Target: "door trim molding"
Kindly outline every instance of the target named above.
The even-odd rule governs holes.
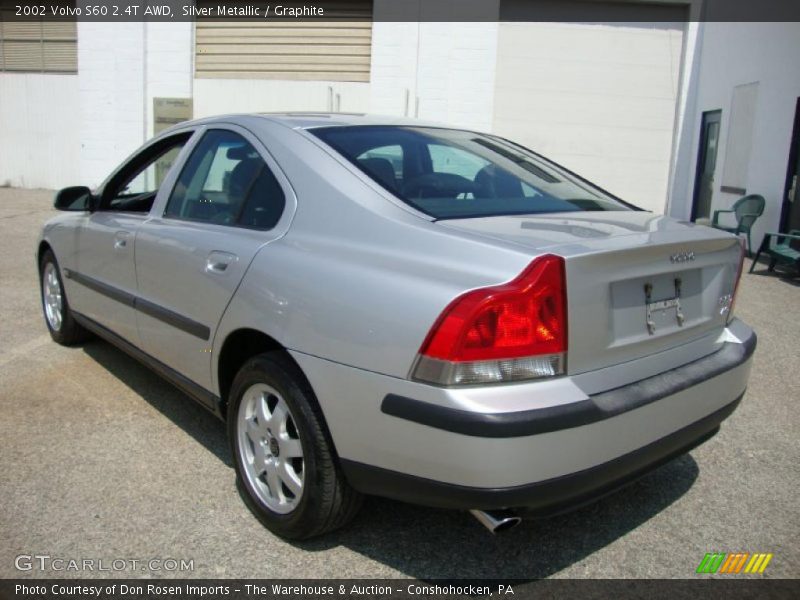
[[[210,339],[210,331],[209,327],[190,318],[142,298],[98,280],[70,269],[65,269],[64,273],[66,277],[106,297],[131,307],[140,312],[191,335],[205,341]]]
[[[64,269],[64,274],[67,279],[70,279],[100,294],[130,307],[135,307],[136,297],[130,293],[70,269]]]
[[[134,307],[136,310],[203,340],[209,340],[210,336],[210,328],[196,321],[137,296],[134,301]]]

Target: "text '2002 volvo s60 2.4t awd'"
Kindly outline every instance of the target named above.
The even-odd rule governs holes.
[[[272,532],[292,539],[317,535],[345,524],[357,511],[364,493],[432,506],[471,510],[489,529],[507,528],[524,515],[544,515],[577,506],[618,487],[712,436],[744,395],[757,338],[732,312],[744,254],[740,241],[732,235],[639,210],[522,146],[496,136],[416,122],[351,115],[284,114],[227,116],[182,123],[158,135],[131,156],[94,192],[80,186],[58,192],[55,206],[65,212],[45,224],[37,251],[45,320],[55,342],[73,344],[93,332],[137,357],[226,421],[238,481],[250,508]]]

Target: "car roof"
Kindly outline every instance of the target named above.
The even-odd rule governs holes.
[[[443,128],[453,128],[447,125],[403,117],[372,115],[361,113],[294,112],[276,112],[274,113],[246,113],[217,115],[178,123],[159,133],[158,138],[189,126],[208,125],[216,123],[231,123],[245,126],[255,118],[263,119],[283,125],[292,129],[309,129],[338,126],[421,126]]]
[[[431,123],[405,117],[400,117],[373,115],[362,113],[297,112],[282,112],[280,113],[258,113],[259,116],[275,121],[294,128],[310,129],[320,127],[343,126],[416,126],[425,125],[442,127],[443,125],[436,123]]]

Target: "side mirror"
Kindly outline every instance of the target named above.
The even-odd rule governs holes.
[[[82,186],[74,186],[65,188],[57,192],[54,201],[54,206],[57,210],[66,211],[89,211],[94,210],[94,198],[89,188]]]

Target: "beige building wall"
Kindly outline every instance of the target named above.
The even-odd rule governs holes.
[[[80,183],[78,175],[80,142],[80,125],[76,116],[79,111],[79,88],[77,75],[66,75],[27,73],[2,73],[0,77],[0,186],[6,185],[29,188],[57,188]]]

